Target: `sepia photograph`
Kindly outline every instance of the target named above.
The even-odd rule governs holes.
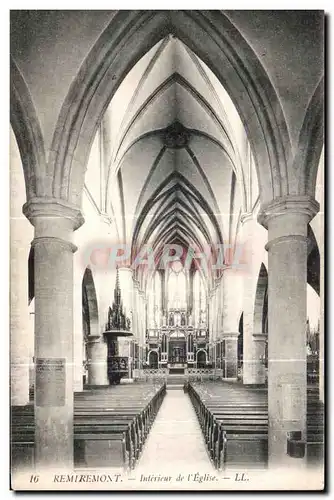
[[[9,15],[10,47],[10,214],[10,340],[9,344],[10,400],[10,489],[14,491],[323,491],[325,487],[325,418],[324,241],[325,11],[319,10],[10,10]]]

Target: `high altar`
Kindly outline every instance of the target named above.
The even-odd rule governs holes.
[[[184,373],[185,368],[208,368],[208,346],[209,340],[207,318],[207,302],[205,290],[198,272],[188,271],[182,267],[178,270],[170,269],[157,271],[152,279],[151,288],[147,310],[146,357],[146,367],[153,368],[168,368],[170,373]]]
[[[108,345],[108,378],[110,383],[118,383],[122,377],[132,379],[133,369],[167,369],[170,374],[183,374],[186,368],[210,368],[209,350],[208,305],[206,291],[198,271],[192,270],[185,270],[182,266],[177,271],[173,268],[164,270],[156,270],[149,282],[149,289],[146,305],[146,326],[145,345],[139,346],[131,322],[123,305],[118,270],[116,280],[113,303],[109,309],[107,322],[105,327],[104,338]],[[125,353],[124,348],[125,343],[127,347]]]

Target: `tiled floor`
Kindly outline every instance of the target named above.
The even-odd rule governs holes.
[[[156,418],[144,447],[142,455],[138,464],[138,468],[152,471],[165,470],[204,470],[210,472],[214,471],[208,456],[200,427],[194,410],[187,394],[184,394],[183,390],[168,390],[164,400]]]

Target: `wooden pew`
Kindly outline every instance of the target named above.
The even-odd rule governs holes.
[[[188,391],[204,435],[210,457],[216,467],[220,469],[227,465],[249,466],[256,461],[263,468],[267,462],[268,446],[268,409],[266,393],[263,389],[257,390],[251,390],[231,384],[207,384],[189,384]],[[307,457],[314,462],[323,457],[323,416],[323,409],[319,409],[319,401],[314,393],[309,393],[307,404]]]
[[[138,459],[144,443],[154,419],[160,407],[166,392],[165,383],[158,387],[137,384],[131,388],[119,386],[114,386],[110,389],[92,391],[88,390],[74,395],[74,466],[94,466],[115,466],[127,468],[133,468]],[[12,407],[12,458],[15,465],[19,460],[20,455],[26,458],[26,462],[33,464],[34,434],[34,408],[32,404],[24,407]]]
[[[191,386],[189,392],[199,419],[208,449],[210,457],[216,468],[221,469],[228,462],[233,462],[233,457],[237,457],[237,461],[241,462],[240,458],[242,455],[245,465],[253,464],[256,458],[259,463],[263,466],[266,460],[267,447],[262,445],[264,440],[267,444],[268,420],[267,406],[265,402],[259,403],[241,400],[237,397],[229,399],[235,399],[235,401],[223,401],[219,397],[214,397],[205,390],[200,394]]]

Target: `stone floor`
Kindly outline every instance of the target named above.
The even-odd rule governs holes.
[[[190,470],[194,471],[199,470],[213,473],[214,471],[207,453],[202,433],[194,410],[188,395],[181,390],[174,390],[168,391],[156,418],[146,442],[140,459],[137,468],[146,470],[146,473],[151,473],[163,471],[180,471]]]

